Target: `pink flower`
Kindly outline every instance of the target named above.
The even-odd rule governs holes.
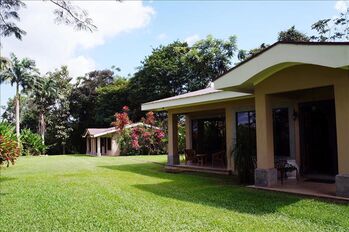
[[[123,112],[128,112],[129,111],[129,107],[127,106],[123,106],[122,109]]]

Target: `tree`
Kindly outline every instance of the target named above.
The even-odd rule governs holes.
[[[317,35],[310,36],[312,40],[323,42],[328,41],[342,40],[341,39],[349,40],[349,6],[346,11],[341,13],[336,17],[331,19],[323,19],[318,21],[314,23],[311,27],[312,30],[316,31]]]
[[[185,42],[176,41],[170,44],[153,49],[152,53],[144,60],[138,70],[130,80],[129,87],[130,116],[135,121],[140,119],[143,115],[140,109],[141,103],[156,100],[181,94],[192,91],[198,90],[206,87],[219,75],[228,70],[231,66],[231,60],[235,53],[236,49],[235,36],[230,37],[226,40],[216,39],[209,35],[208,37],[196,43],[191,47]]]
[[[42,138],[42,143],[45,144],[46,123],[45,118],[45,113],[48,112],[55,102],[55,101],[59,94],[57,90],[57,84],[55,79],[50,79],[48,75],[43,77],[39,78],[32,92],[32,96],[34,104],[36,104],[38,111],[39,115],[38,120],[38,131]]]
[[[0,83],[4,81],[8,81],[12,85],[16,85],[16,95],[15,99],[16,105],[15,110],[16,108],[16,133],[18,141],[20,137],[20,88],[22,88],[22,92],[27,92],[33,86],[37,76],[39,72],[38,71],[35,66],[35,62],[27,58],[20,60],[13,54],[11,54],[11,65],[7,68],[0,72]]]
[[[25,7],[25,4],[20,0],[0,0],[0,37],[7,37],[13,35],[15,35],[16,38],[21,40],[22,36],[26,34],[26,32],[18,27],[17,26],[12,20],[12,19],[19,22],[20,18],[17,12],[21,7]]]
[[[128,105],[128,85],[129,81],[126,79],[121,77],[117,77],[113,83],[106,86],[97,88],[96,107],[95,111],[96,119],[96,123],[102,126],[110,126],[110,124],[114,118],[114,113],[124,106],[124,105]]]
[[[76,6],[72,5],[69,0],[47,0],[52,3],[57,7],[54,12],[55,16],[56,16],[55,21],[58,23],[63,23],[67,25],[72,25],[75,29],[80,30],[95,31],[97,28],[93,23],[91,18],[89,18],[88,13],[84,10]],[[22,36],[26,34],[26,32],[18,27],[15,22],[21,20],[18,11],[22,8],[27,6],[23,1],[19,0],[0,0],[0,37],[8,37],[14,35],[16,38],[21,40]]]
[[[69,98],[70,106],[70,111],[73,123],[72,122],[73,131],[71,137],[73,147],[78,151],[83,152],[86,146],[82,142],[81,135],[86,128],[91,127],[96,127],[105,126],[96,121],[96,113],[97,89],[104,87],[113,83],[114,81],[114,72],[110,70],[98,70],[88,73],[83,77],[78,78],[77,82],[74,86],[71,94]],[[113,104],[110,101],[109,104]]]
[[[310,38],[303,33],[295,29],[295,26],[292,26],[292,27],[285,31],[282,31],[278,33],[278,41],[287,42],[309,42],[310,40]]]
[[[70,123],[70,108],[69,97],[72,91],[72,84],[70,83],[72,79],[69,75],[68,70],[66,66],[62,66],[61,69],[57,69],[53,72],[48,72],[47,77],[54,80],[57,94],[57,98],[52,106],[48,116],[49,118],[48,122],[49,128],[47,132],[49,141],[51,146],[51,151],[56,147],[60,148],[61,146],[62,150],[56,152],[62,152],[62,154],[66,154],[66,144],[72,130]]]

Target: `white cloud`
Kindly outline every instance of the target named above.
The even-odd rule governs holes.
[[[137,1],[125,1],[121,2],[111,1],[73,1],[73,4],[77,5],[86,10],[87,10],[94,23],[98,28],[97,32],[92,33],[84,31],[76,31],[70,26],[55,24],[53,12],[54,5],[48,2],[36,1],[26,1],[27,8],[20,11],[21,20],[18,24],[21,28],[27,31],[27,35],[23,37],[23,41],[19,41],[13,37],[7,38],[2,41],[2,55],[7,56],[13,51],[18,57],[29,57],[35,60],[42,73],[44,73],[65,64],[69,66],[72,75],[81,75],[96,67],[95,62],[91,57],[80,55],[84,51],[102,45],[109,39],[118,35],[124,33],[147,26],[155,13],[152,7],[146,6],[141,2]]]
[[[196,42],[199,40],[200,40],[200,36],[196,34],[190,36],[186,38],[185,37],[185,41],[189,44],[187,45],[191,46]]]
[[[166,33],[162,33],[158,35],[157,38],[158,40],[162,41],[167,39],[168,37]]]
[[[83,56],[79,56],[69,59],[66,63],[67,66],[71,76],[75,78],[92,70],[95,70],[96,66],[94,60],[90,58]]]
[[[336,1],[335,5],[335,9],[339,12],[341,13],[345,13],[346,12],[348,7],[349,7],[349,1],[341,0],[337,1]]]

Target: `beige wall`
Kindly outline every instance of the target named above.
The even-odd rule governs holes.
[[[257,148],[258,152],[257,157],[258,163],[258,167],[263,168],[267,168],[271,167],[273,160],[273,142],[265,138],[266,134],[270,135],[270,120],[267,119],[271,114],[271,110],[270,103],[272,102],[271,98],[277,94],[288,92],[289,96],[296,103],[300,101],[310,101],[322,99],[335,99],[337,131],[338,157],[339,174],[349,173],[349,125],[348,121],[349,117],[349,75],[348,70],[327,68],[313,65],[299,65],[281,71],[271,76],[267,79],[255,86],[256,107],[257,117]],[[314,88],[325,87],[328,86],[334,89],[334,94],[325,89],[316,92]],[[296,152],[299,153],[299,138],[295,139]],[[302,94],[299,92],[291,92],[294,91],[304,90],[307,89],[314,89]],[[298,135],[298,125],[296,122],[295,130]]]

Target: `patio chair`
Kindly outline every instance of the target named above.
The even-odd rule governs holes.
[[[275,168],[280,172],[280,176],[281,184],[283,184],[284,179],[288,178],[287,177],[287,173],[291,172],[296,171],[296,178],[298,182],[299,180],[299,169],[297,164],[291,160],[290,161],[286,160],[277,160],[275,163]]]
[[[186,149],[184,150],[185,160],[185,161],[186,166],[189,162],[193,164],[193,163],[197,163],[198,161],[196,155],[196,151],[193,149]]]
[[[225,166],[225,151],[223,150],[224,151],[220,151],[213,153],[212,154],[212,167],[213,167],[215,163],[219,163],[221,165]]]

